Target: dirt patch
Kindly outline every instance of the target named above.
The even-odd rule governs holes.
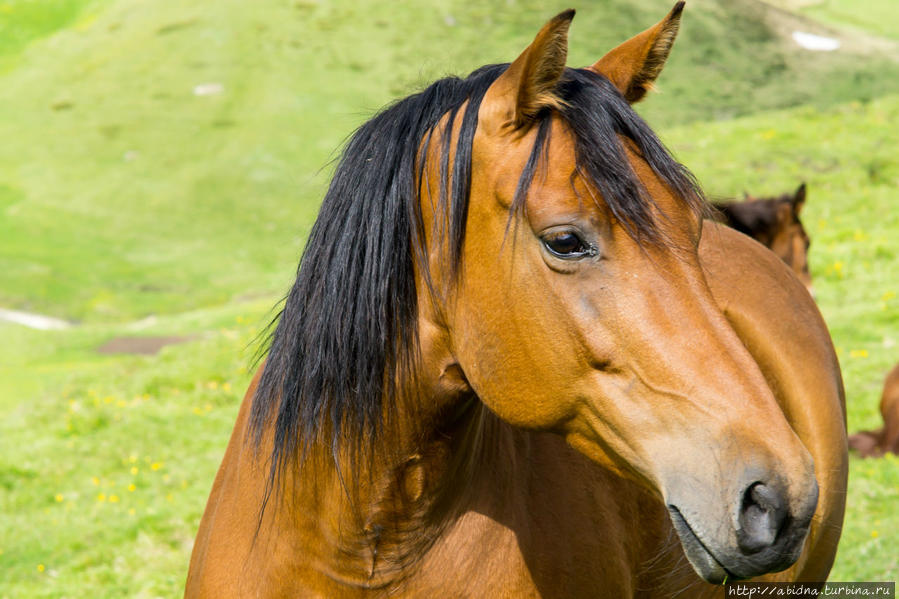
[[[152,355],[158,353],[164,346],[190,341],[196,337],[190,336],[159,336],[157,337],[121,337],[113,338],[97,348],[97,352],[103,354],[131,354]]]

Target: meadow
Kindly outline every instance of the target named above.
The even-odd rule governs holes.
[[[170,597],[180,595],[196,528],[247,382],[260,335],[289,284],[339,145],[373,110],[438,76],[510,59],[563,3],[501,0],[479,3],[420,1],[342,3],[308,0],[287,1],[151,2],[144,0],[0,0],[0,307],[48,314],[74,323],[67,330],[39,331],[0,322],[0,597]],[[882,377],[899,358],[899,127],[899,53],[893,44],[897,11],[882,1],[875,6],[893,17],[855,19],[845,34],[853,52],[811,54],[790,47],[759,3],[694,0],[688,6],[683,30],[656,93],[638,108],[678,158],[692,169],[712,197],[779,195],[806,180],[810,196],[802,216],[812,240],[810,262],[818,303],[832,333],[844,373],[850,431],[880,426],[877,405]],[[899,458],[851,462],[847,521],[831,580],[896,580],[899,565]],[[666,13],[669,2],[609,0],[582,7],[572,29],[569,65],[585,64]],[[95,349],[116,336],[179,335],[190,339],[151,356],[99,354]],[[844,21],[845,1],[800,8],[797,16],[825,33]],[[864,35],[877,42],[862,48],[855,42]]]

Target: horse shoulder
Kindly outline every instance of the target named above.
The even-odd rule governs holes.
[[[813,299],[788,267],[771,252],[755,241],[735,231],[706,221],[698,253],[716,302],[758,364],[793,429],[814,458],[816,476],[820,489],[818,506],[804,554],[788,572],[795,580],[823,580],[831,567],[839,538],[844,508],[848,466],[844,392],[838,363],[828,331]],[[759,423],[760,431],[766,423]]]

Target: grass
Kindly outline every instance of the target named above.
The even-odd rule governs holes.
[[[27,46],[36,40],[46,37],[72,24],[86,7],[97,3],[90,0],[1,0],[0,5],[0,74],[15,67],[17,63],[16,59]]]
[[[805,3],[800,9],[801,13],[838,28],[850,28],[872,33],[899,41],[899,21],[895,18],[896,10],[895,3],[890,0],[866,0],[861,11],[859,3],[848,0],[817,0]]]
[[[68,331],[40,332],[0,324],[0,597],[178,596],[183,585],[192,539],[247,381],[251,344],[289,280],[327,178],[331,150],[373,109],[437,75],[511,58],[546,17],[565,4],[536,2],[341,4],[322,1],[181,3],[127,1],[54,3],[0,0],[0,158],[0,306],[37,310],[83,323]],[[657,94],[640,108],[712,195],[774,194],[810,184],[804,219],[812,238],[811,265],[822,313],[831,327],[846,379],[850,430],[878,427],[877,402],[883,375],[899,358],[899,212],[893,209],[898,178],[899,95],[877,96],[899,88],[899,77],[886,59],[796,54],[759,23],[749,4],[690,1],[683,32]],[[847,522],[832,580],[883,580],[899,572],[899,460],[852,461]],[[590,63],[623,36],[656,21],[670,2],[610,2],[582,9],[573,26],[571,64]],[[157,356],[100,356],[94,348],[115,335],[196,335],[196,341],[166,348]],[[196,97],[194,86],[221,82],[224,94]]]
[[[248,347],[272,301],[182,315],[162,324],[163,328],[204,331],[205,338],[183,346],[171,346],[155,357],[123,356],[100,357],[89,349],[107,337],[127,331],[96,328],[80,331],[38,333],[2,327],[0,333],[11,342],[2,349],[2,409],[5,414],[0,455],[0,540],[0,597],[149,597],[178,595],[196,525],[204,507],[215,463],[219,460],[241,396],[247,384]],[[152,334],[156,328],[131,329],[131,334]],[[22,356],[14,347],[29,346],[31,355]],[[18,371],[25,383],[14,379]]]

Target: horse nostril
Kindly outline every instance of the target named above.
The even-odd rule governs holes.
[[[738,545],[743,552],[748,554],[755,553],[773,545],[787,515],[786,504],[780,493],[773,488],[760,482],[755,482],[748,487],[743,495],[739,519],[740,528],[737,532]]]

